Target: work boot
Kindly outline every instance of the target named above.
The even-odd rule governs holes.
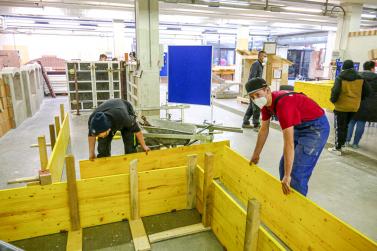
[[[242,128],[250,129],[254,127],[252,125],[243,123],[242,126]]]
[[[259,130],[261,126],[258,124],[259,125],[254,125],[253,129],[255,132],[259,132]]]
[[[328,151],[338,156],[342,156],[342,149],[337,149],[334,147],[330,148],[328,148]]]

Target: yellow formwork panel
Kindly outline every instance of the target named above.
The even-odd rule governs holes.
[[[80,177],[84,179],[87,178],[99,177],[103,176],[129,173],[129,164],[133,159],[138,159],[139,171],[145,171],[163,168],[187,165],[187,155],[198,154],[198,165],[204,165],[204,153],[210,151],[216,154],[215,164],[220,157],[224,146],[229,146],[229,141],[220,141],[222,142],[217,142],[205,144],[201,144],[184,147],[173,148],[162,150],[149,152],[147,157],[145,153],[138,153],[116,156],[105,158],[99,158],[92,161],[88,160],[80,161]]]
[[[326,81],[312,81],[308,82],[296,81],[294,85],[294,91],[297,92],[302,92],[312,99],[320,106],[325,109],[330,110],[334,110],[334,105],[330,100],[332,86],[333,88],[334,81],[330,80]]]
[[[250,166],[249,161],[226,146],[222,160],[220,181],[246,205],[249,199],[254,198],[261,203],[261,221],[292,250],[345,250],[349,251],[364,250],[377,250],[377,244],[349,225],[343,222],[302,195],[295,191],[291,194],[287,196],[282,193],[280,181],[262,169],[256,166]]]
[[[226,193],[216,182],[213,182],[214,187],[212,219],[212,224],[211,226],[213,231],[222,244],[225,246],[227,251],[236,251],[243,250],[245,234],[247,212],[235,202],[233,198]],[[280,250],[286,250],[283,246],[278,243],[264,228],[263,226],[259,226],[257,250],[259,251]]]
[[[71,230],[69,213],[67,183],[63,182],[42,186],[33,186],[4,190],[0,190],[0,240],[12,241]],[[130,217],[129,174],[118,175],[78,180],[77,185],[81,227],[87,227],[121,221]],[[174,210],[181,210],[186,208],[187,200],[187,181],[186,176],[187,168],[185,166],[142,172],[138,172],[139,182],[139,190],[140,216],[147,216],[170,212]]]
[[[207,144],[203,151],[218,153],[214,172],[226,189],[219,186],[217,182],[212,182],[214,187],[212,197],[212,228],[219,241],[230,250],[242,250],[245,235],[246,213],[244,209],[249,199],[255,198],[261,205],[261,222],[268,228],[259,228],[258,250],[280,250],[284,249],[266,229],[272,232],[292,250],[364,250],[377,251],[377,244],[350,226],[296,192],[286,196],[281,192],[281,182],[259,167],[249,165],[249,161],[232,150],[226,145],[230,142]],[[67,183],[63,182],[44,186],[32,186],[0,191],[0,239],[11,241],[70,230]],[[184,147],[179,149],[180,153],[170,152],[174,158],[181,159],[176,163],[174,159],[158,162],[154,167],[147,158],[156,159],[154,155],[169,156],[166,151],[154,151],[152,155],[138,154],[138,167],[140,215],[146,216],[184,209],[187,205],[187,155],[191,153],[193,148]],[[130,218],[129,175],[126,171],[127,164],[121,163],[125,166],[119,170],[126,173],[121,174],[77,180],[77,186],[81,227],[95,226]],[[200,163],[196,169],[195,175],[197,183],[197,209],[202,212],[204,172]],[[111,162],[118,162],[120,157],[107,158],[107,164],[120,168]],[[98,168],[103,170],[102,161]],[[184,163],[175,167],[170,165]],[[161,164],[168,164],[167,168]],[[233,195],[227,194],[229,190]]]
[[[51,172],[52,182],[60,182],[61,180],[64,164],[64,160],[67,150],[70,139],[70,130],[69,117],[68,113],[66,113],[62,124],[60,130],[58,137],[57,137],[55,145],[48,162],[47,169]]]

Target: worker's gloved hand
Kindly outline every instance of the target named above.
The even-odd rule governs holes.
[[[259,155],[252,154],[254,155],[252,156],[250,162],[249,163],[250,165],[257,164],[258,164],[260,156],[259,158]]]
[[[286,195],[290,193],[291,192],[290,187],[291,177],[289,176],[284,176],[281,182],[282,184],[282,189],[284,194]]]
[[[144,147],[143,145],[143,149],[147,156],[149,154],[147,153],[151,150],[150,149],[149,147],[145,145]]]

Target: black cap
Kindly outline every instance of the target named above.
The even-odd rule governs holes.
[[[108,117],[102,112],[96,112],[91,120],[90,125],[90,133],[93,135],[97,135],[111,128],[111,123]]]
[[[354,67],[354,62],[351,60],[345,60],[343,63],[342,70],[344,70],[353,69]]]
[[[248,81],[245,86],[247,93],[250,94],[255,92],[268,86],[265,80],[262,78],[256,77],[258,78],[253,78]]]

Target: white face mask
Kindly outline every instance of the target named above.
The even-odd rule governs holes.
[[[260,108],[261,110],[267,103],[267,98],[265,97],[259,97],[261,98],[257,98],[253,100],[254,104]]]
[[[267,63],[267,58],[266,56],[263,60],[263,63]]]

